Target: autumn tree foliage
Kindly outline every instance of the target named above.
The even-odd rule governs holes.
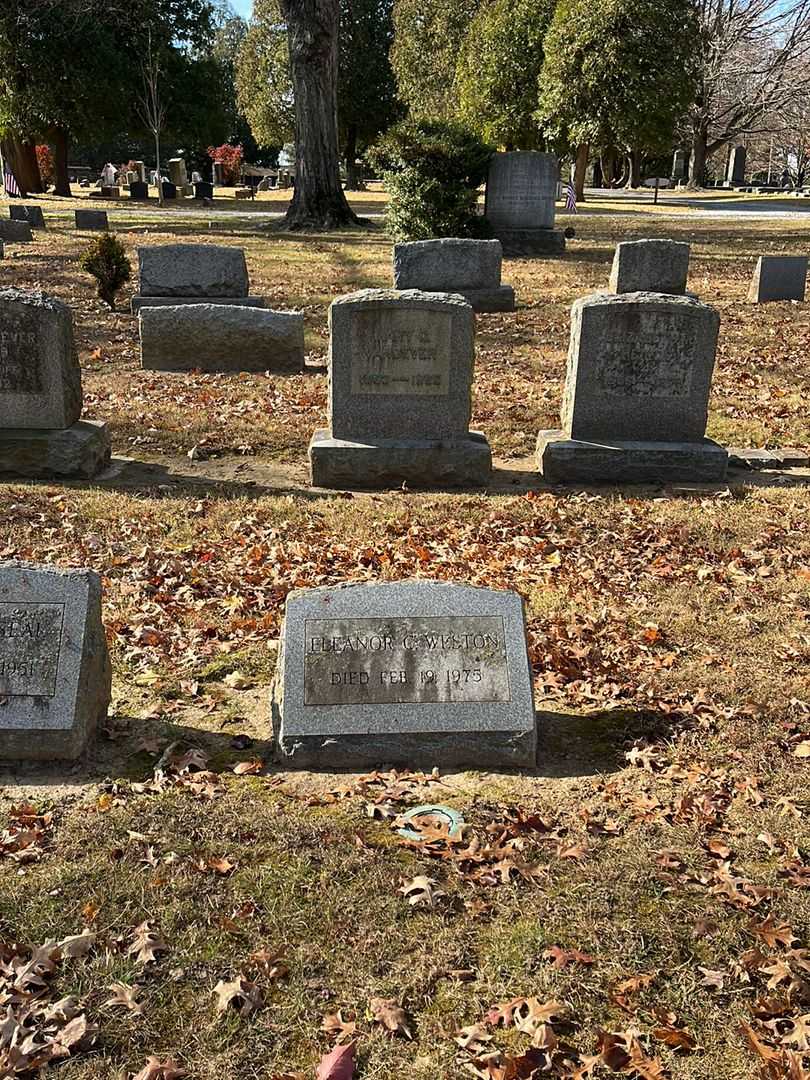
[[[244,156],[242,145],[233,146],[225,144],[220,146],[207,148],[207,153],[210,160],[223,165],[224,180],[226,185],[235,186],[241,181],[241,169]]]

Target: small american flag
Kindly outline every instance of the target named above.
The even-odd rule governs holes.
[[[564,187],[565,210],[570,212],[577,213],[577,203],[575,187],[572,181],[569,180]]]
[[[3,185],[7,196],[12,197],[21,197],[21,192],[9,165],[3,162]]]

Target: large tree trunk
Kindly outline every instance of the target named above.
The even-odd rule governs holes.
[[[348,205],[340,181],[336,106],[339,16],[339,0],[281,0],[282,14],[287,24],[288,43],[295,107],[296,172],[294,194],[284,222],[286,229],[328,229],[357,224],[358,219]]]
[[[694,190],[703,187],[705,180],[706,168],[708,156],[708,132],[706,126],[698,123],[693,129],[692,146],[689,167],[689,174],[687,187]]]
[[[4,159],[8,161],[23,196],[30,194],[42,193],[44,189],[40,174],[33,141],[23,141],[16,136],[10,135],[2,140],[2,151]]]
[[[604,186],[611,188],[615,187],[616,179],[616,154],[613,146],[604,149],[601,154],[601,167]]]
[[[641,167],[642,159],[640,151],[636,150],[631,150],[627,156],[628,175],[627,180],[626,187],[636,189],[641,186]]]
[[[68,132],[62,128],[53,129],[52,135],[54,143],[54,172],[55,176],[54,195],[69,197],[72,195],[69,179],[68,168]]]
[[[585,183],[589,151],[589,143],[583,143],[578,146],[575,161],[574,184],[577,202],[581,202],[585,200]]]

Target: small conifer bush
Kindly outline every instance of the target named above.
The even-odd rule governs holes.
[[[96,279],[98,296],[107,304],[111,310],[115,310],[115,295],[131,276],[131,265],[122,243],[114,234],[106,232],[91,242],[79,258],[80,266]]]

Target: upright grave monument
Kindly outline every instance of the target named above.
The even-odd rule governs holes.
[[[460,486],[486,484],[491,470],[491,452],[484,435],[469,430],[474,356],[474,313],[462,295],[374,289],[354,293],[334,301],[330,307],[329,404],[329,429],[316,431],[309,447],[312,483],[324,487],[398,487],[404,482],[424,486]]]
[[[105,424],[80,419],[82,404],[81,375],[74,343],[72,315],[66,304],[39,293],[0,288],[0,473],[33,478],[68,477],[93,477],[110,459],[110,440]]]
[[[559,167],[556,155],[549,153],[529,151],[495,153],[491,161],[486,187],[485,215],[495,236],[502,242],[504,251],[508,253],[528,254],[557,253],[565,249],[565,238],[562,230],[554,230],[555,203],[559,178]]]
[[[718,312],[694,298],[638,292],[615,295],[598,293],[575,301],[571,315],[571,335],[560,431],[541,431],[538,438],[538,465],[545,478],[553,483],[680,481],[723,481],[729,457],[725,448],[704,437],[719,324]]]
[[[75,229],[85,231],[106,231],[109,227],[107,215],[106,211],[94,210],[77,210],[74,212],[75,222]]]
[[[536,725],[522,601],[517,593],[415,579],[396,583],[350,584],[289,593],[271,698],[274,733],[279,756],[288,766],[312,769],[364,768],[388,764],[485,768],[535,767]]]
[[[514,311],[515,302],[513,287],[501,284],[502,248],[501,241],[452,238],[445,238],[395,244],[393,259],[394,287],[399,290],[416,289],[429,292],[449,292],[463,295],[476,312]]]
[[[129,183],[129,190],[130,198],[136,200],[146,200],[149,196],[148,184],[146,182],[139,180],[135,180]]]
[[[80,755],[107,712],[110,699],[111,673],[104,630],[101,620],[101,585],[99,576],[91,570],[64,570],[22,562],[0,562],[0,760],[29,760],[74,759]]]
[[[169,180],[177,187],[184,187],[188,182],[186,166],[184,159],[180,158],[176,158],[168,160]]]
[[[184,306],[140,307],[139,328],[142,365],[144,369],[171,371],[235,372],[239,371],[258,372],[296,373],[304,370],[304,313],[275,311],[259,308],[198,303]]]
[[[7,220],[0,219],[0,240],[10,243],[22,243],[31,242],[33,239],[31,224],[27,221],[7,219]]]
[[[688,167],[689,156],[685,150],[676,150],[673,155],[672,170],[672,181],[674,186],[686,179]]]
[[[138,248],[140,293],[132,298],[131,309],[134,314],[144,307],[175,306],[189,304],[226,304],[230,306],[264,307],[264,298],[249,295],[249,281],[244,251],[240,248],[209,244],[168,244]]]
[[[617,243],[610,279],[609,290],[616,293],[625,293],[642,291],[681,295],[685,294],[691,248],[688,244],[665,239],[646,239]]]
[[[756,265],[747,300],[756,303],[784,300],[791,300],[803,302],[805,298],[808,267],[808,256],[760,256]]]
[[[738,186],[744,184],[746,161],[746,147],[739,145],[731,149],[727,165],[726,182],[725,187],[731,187]]]
[[[32,205],[18,205],[12,204],[9,208],[11,220],[27,222],[32,229],[40,229],[44,230],[46,226],[42,209],[40,206]]]

